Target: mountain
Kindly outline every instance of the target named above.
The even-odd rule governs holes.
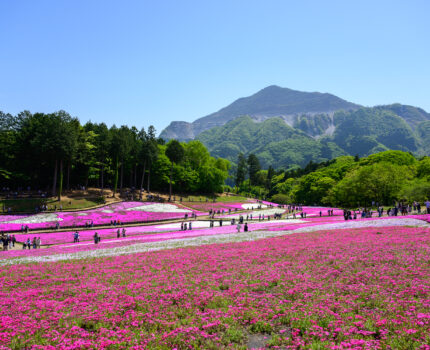
[[[217,112],[199,119],[192,123],[174,122],[162,132],[161,137],[168,139],[175,138],[182,140],[199,139],[206,145],[212,156],[226,158],[235,163],[239,152],[246,154],[255,153],[264,167],[287,168],[306,165],[310,160],[319,162],[343,155],[354,155],[365,156],[389,149],[407,151],[419,156],[430,154],[430,114],[417,107],[399,104],[383,105],[372,107],[363,107],[349,102],[330,94],[301,92],[275,86],[270,86],[249,97],[239,99]]]
[[[259,123],[249,116],[239,117],[220,127],[215,127],[200,134],[197,138],[207,146],[212,156],[226,158],[235,163],[239,152],[246,154],[255,153],[265,169],[271,164],[274,168],[289,168],[297,166],[304,166],[310,161],[319,162],[329,160],[342,155],[354,155],[365,156],[389,149],[406,151],[419,155],[429,154],[430,148],[430,115],[423,114],[422,117],[428,119],[417,123],[406,115],[400,116],[394,113],[390,107],[379,106],[371,108],[362,108],[352,111],[336,111],[330,119],[329,115],[301,116],[294,127],[289,126],[282,118],[274,117]],[[310,134],[317,132],[318,123],[323,123],[323,128],[329,119],[332,123],[332,132],[315,137]],[[407,106],[409,111],[415,107]],[[414,129],[411,125],[416,125]]]
[[[311,160],[325,160],[347,154],[328,139],[321,140],[317,140],[298,129],[289,126],[282,118],[276,117],[271,118],[259,123],[248,116],[244,116],[235,119],[220,127],[216,127],[199,134],[198,139],[204,143],[212,155],[228,159],[234,163],[237,159],[238,153],[241,152],[245,154],[252,153],[256,154],[264,168],[271,165],[277,168],[285,168],[294,165],[302,165],[307,163]]]
[[[219,111],[204,117],[198,119],[191,123],[174,121],[161,132],[160,137],[167,139],[175,138],[179,140],[183,140],[194,139],[202,132],[217,126],[221,126],[234,119],[243,115],[247,115],[260,122],[272,117],[281,117],[288,125],[293,126],[299,116],[304,115],[311,116],[322,114],[331,116],[335,111],[342,110],[357,110],[360,106],[349,102],[331,94],[315,92],[303,92],[272,85],[261,90],[255,94],[248,97],[241,98]]]

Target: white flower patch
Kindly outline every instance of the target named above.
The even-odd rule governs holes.
[[[300,219],[293,219],[291,216],[290,219],[280,219],[268,221],[267,220],[264,222],[260,222],[263,224],[267,224],[269,223],[270,225],[275,224],[288,224],[292,225],[304,223],[308,223],[309,221],[304,220]],[[253,218],[254,220],[254,217]],[[258,217],[257,218],[258,220]],[[258,221],[257,222],[258,224]]]
[[[241,215],[242,216],[246,218],[246,216],[250,217],[251,214],[253,218],[253,220],[258,219],[259,215],[262,217],[264,215],[265,219],[268,215],[273,216],[275,214],[280,214],[284,213],[285,209],[282,209],[274,208],[272,209],[267,209],[256,211],[254,211],[250,213],[238,213],[233,215],[229,215],[225,217],[228,218],[234,218],[238,219]]]
[[[312,232],[321,230],[342,229],[354,228],[375,227],[403,226],[411,226],[426,227],[430,226],[428,223],[422,220],[410,218],[400,218],[396,219],[391,219],[358,220],[350,221],[352,220],[337,222],[339,223],[330,223],[312,226],[299,228],[294,230],[294,232]]]
[[[56,215],[57,214],[51,213],[40,213],[42,214],[38,214],[23,218],[15,220],[5,222],[3,223],[18,224],[31,224],[36,223],[55,222],[62,221],[64,220]]]
[[[195,228],[209,228],[210,226],[210,221],[202,221],[196,220],[198,221],[184,221],[184,223],[187,223],[187,227],[191,222],[193,230]],[[175,223],[161,225],[158,225],[153,228],[157,229],[162,230],[164,229],[169,230],[175,229],[173,230],[180,230],[181,228],[181,224],[182,223],[179,222]]]
[[[78,213],[77,216],[86,216],[89,214],[87,213]]]
[[[102,210],[101,211],[101,212],[106,213],[115,213],[115,211],[108,209],[104,209]]]
[[[246,204],[242,204],[242,208],[246,209],[247,210],[252,209],[250,210],[257,209],[258,209],[260,205],[261,207],[261,209],[267,208],[267,205],[263,204],[255,203],[244,203]]]
[[[176,206],[172,204],[157,203],[153,203],[155,204],[143,205],[126,209],[128,211],[140,211],[158,213],[191,213],[192,211],[187,209],[179,208]]]

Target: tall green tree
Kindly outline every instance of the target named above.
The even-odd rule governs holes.
[[[275,171],[273,167],[270,165],[267,171],[267,180],[266,187],[270,192],[272,185],[272,181],[274,174],[275,176]]]
[[[247,161],[243,153],[239,153],[237,163],[237,167],[235,177],[235,184],[238,188],[240,186],[245,179],[247,171]]]
[[[169,201],[171,200],[172,190],[172,182],[173,168],[174,164],[178,164],[179,163],[183,160],[185,151],[183,147],[177,140],[173,139],[167,144],[166,153],[166,155],[169,159],[171,163],[170,177],[169,186]]]
[[[148,165],[148,171],[147,188],[147,192],[150,193],[150,188],[151,170],[153,166],[156,162],[158,158],[159,154],[159,150],[158,141],[155,136],[156,132],[154,126],[150,125],[148,129],[148,135],[147,133],[148,138],[146,146],[147,150],[146,151],[146,157]]]
[[[250,154],[247,160],[248,168],[250,183],[250,185],[257,185],[257,173],[261,170],[261,166],[259,160],[255,154]]]

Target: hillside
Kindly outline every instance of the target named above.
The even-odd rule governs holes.
[[[293,126],[296,121],[298,116],[303,115],[312,116],[318,114],[332,114],[336,111],[341,110],[354,110],[360,107],[360,106],[344,100],[336,96],[326,93],[312,92],[303,92],[272,85],[263,89],[251,96],[239,99],[219,111],[198,119],[191,123],[174,121],[161,132],[160,137],[167,139],[175,138],[179,140],[183,140],[192,139],[196,137],[202,132],[217,126],[221,126],[234,119],[243,115],[247,115],[258,121],[262,121],[275,116],[284,119],[287,124]]]
[[[334,130],[332,134],[316,138],[311,136],[304,131],[309,125],[308,121],[313,119],[302,118],[302,123],[296,128],[289,126],[280,118],[271,118],[259,123],[248,116],[240,117],[220,127],[215,127],[200,134],[198,138],[206,145],[213,156],[226,158],[233,162],[237,161],[237,156],[240,151],[245,154],[254,153],[260,160],[263,167],[286,168],[297,166],[303,166],[310,161],[319,162],[331,159],[343,155],[356,155],[363,156],[390,149],[407,151],[419,155],[423,154],[430,149],[430,121],[420,122],[414,131],[405,119],[392,112],[389,108],[386,110],[380,107],[375,108],[361,108],[355,111],[346,112],[342,111],[334,113],[333,118]]]
[[[320,161],[336,157],[346,153],[327,139],[317,140],[309,136],[301,130],[294,128],[288,125],[279,117],[270,118],[260,123],[255,122],[250,116],[242,116],[220,127],[216,127],[200,134],[198,139],[206,145],[211,154],[228,159],[234,163],[237,159],[238,152],[246,153],[254,153],[258,156],[264,167],[269,165],[276,166],[276,168],[287,167],[294,165],[301,165],[305,164],[311,160],[316,160]]]

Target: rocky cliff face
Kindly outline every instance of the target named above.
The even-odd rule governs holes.
[[[167,140],[170,139],[177,139],[182,141],[186,141],[195,138],[195,134],[194,132],[193,125],[194,124],[183,121],[174,121],[170,123],[170,124],[167,128],[163,130],[160,136],[161,137]]]

